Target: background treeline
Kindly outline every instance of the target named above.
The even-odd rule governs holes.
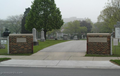
[[[114,25],[118,22],[116,21],[120,21],[120,0],[109,0],[107,4],[106,4],[104,9],[103,9],[98,17],[98,22],[94,23],[94,25],[92,31],[94,32],[107,33],[111,33],[112,31],[113,29],[114,31]]]
[[[80,35],[88,33],[111,33],[114,28],[114,25],[118,22],[116,21],[120,21],[120,0],[109,0],[106,4],[104,8],[101,12],[99,16],[98,17],[98,21],[94,23],[95,22],[93,22],[89,19],[88,18],[83,20],[77,20],[65,23],[64,21],[64,23],[61,28],[62,29],[57,30],[55,29],[51,31],[46,32],[48,33],[51,34],[49,33],[61,32],[72,34],[80,34]],[[10,16],[5,20],[0,19],[0,28],[1,34],[4,30],[4,28],[8,28],[11,33],[20,33],[21,31],[21,21],[23,17],[23,15],[17,15],[15,16]]]

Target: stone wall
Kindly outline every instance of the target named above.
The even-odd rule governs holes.
[[[107,33],[88,33],[87,36],[87,54],[97,54],[110,55],[110,49],[111,47],[110,45],[111,41],[110,43],[111,39],[111,34]]]
[[[33,53],[33,35],[31,34],[10,34],[9,37],[9,54],[26,54]]]

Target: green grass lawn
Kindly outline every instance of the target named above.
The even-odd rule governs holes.
[[[120,66],[120,60],[109,60],[112,62]]]
[[[78,39],[81,40],[88,40],[86,39]]]
[[[68,40],[47,40],[44,42],[39,41],[39,45],[37,46],[32,47],[34,48],[33,51],[34,49],[34,53],[35,53],[42,49],[55,44],[67,41]]]
[[[10,58],[0,58],[0,62],[3,61],[12,59]]]
[[[37,46],[33,46],[33,53],[35,53],[41,50],[42,49],[55,44],[67,41],[68,40],[47,40],[44,42],[39,41],[39,45]],[[0,49],[0,55],[7,55],[7,48],[7,44],[5,45],[6,47],[5,49]],[[30,54],[11,54],[14,55],[32,55]]]
[[[120,43],[118,43],[118,46],[114,46],[112,47],[113,53],[112,51],[113,55],[115,55],[120,56]]]
[[[92,54],[87,54],[84,56],[93,57],[119,57],[120,55],[104,55]]]
[[[5,44],[5,49],[0,49],[0,55],[6,55],[7,53],[7,44]]]

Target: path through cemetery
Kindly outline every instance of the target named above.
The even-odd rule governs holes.
[[[37,59],[41,59],[44,60],[42,59],[47,60],[60,60],[60,59],[64,60],[68,60],[72,59],[72,61],[75,57],[75,59],[78,58],[83,57],[85,55],[86,49],[86,40],[73,40],[75,41],[70,41],[57,44],[46,48],[41,50],[38,52],[32,55],[31,57],[35,57],[38,56],[39,58]]]
[[[84,57],[86,52],[86,40],[72,40],[74,41],[69,41],[57,44],[46,48],[41,50],[38,52],[29,56],[6,56],[11,58],[14,59],[30,60],[86,60],[84,59],[89,60],[87,59],[91,60],[94,58]],[[4,57],[3,55],[2,57]]]

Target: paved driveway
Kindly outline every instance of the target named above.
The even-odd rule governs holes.
[[[36,58],[40,60],[71,60],[78,59],[78,61],[80,57],[84,57],[85,56],[86,48],[86,40],[72,40],[74,41],[70,41],[57,44],[46,48],[41,50],[38,52],[32,55],[30,55],[32,56],[28,58],[32,59],[36,59]]]
[[[28,60],[44,60],[42,61],[47,60],[54,60],[52,61],[57,60],[61,61],[64,60],[70,61],[73,60],[88,61],[109,61],[111,59],[120,59],[120,57],[85,57],[86,47],[86,41],[84,40],[77,40],[75,41],[70,41],[61,43],[51,46],[39,51],[39,52],[36,53],[30,56],[11,56],[5,55],[7,56],[1,56],[0,54],[0,57],[9,57],[13,59],[17,59]]]
[[[92,60],[94,59],[92,58],[88,58],[86,57],[83,59],[84,55],[85,57],[86,48],[86,40],[72,40],[74,41],[70,41],[57,44],[46,48],[41,50],[38,52],[30,56],[9,56],[10,58],[15,59],[29,60],[89,60],[87,59]]]
[[[84,52],[85,54],[86,50],[86,40],[76,40],[74,41],[70,41],[57,44],[46,48],[38,52]]]

